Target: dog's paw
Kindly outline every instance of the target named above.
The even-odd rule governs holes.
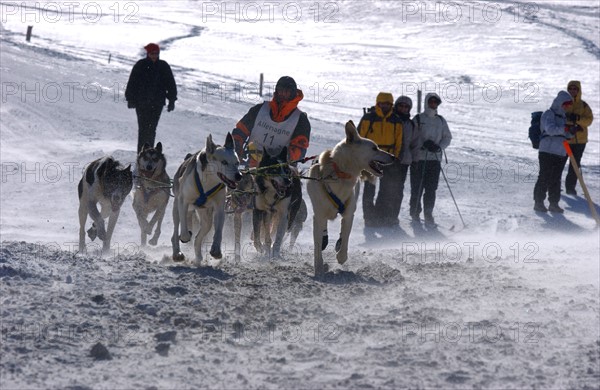
[[[150,224],[146,224],[146,226],[144,228],[144,233],[148,235],[152,234],[152,226]]]
[[[192,234],[192,232],[190,231],[188,231],[187,234],[181,234],[180,237],[180,241],[183,243],[187,243],[191,240]]]
[[[150,239],[148,243],[153,246],[156,246],[157,245],[158,237]]]
[[[174,262],[181,262],[185,260],[185,256],[182,252],[178,252],[175,254],[173,254],[172,258]]]
[[[217,259],[221,259],[222,258],[222,254],[220,249],[215,249],[217,248],[210,250],[210,254],[213,258]]]

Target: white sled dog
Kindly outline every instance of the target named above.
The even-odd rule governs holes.
[[[360,137],[353,122],[349,121],[345,126],[346,138],[335,146],[332,150],[327,150],[320,155],[317,162],[309,169],[309,177],[321,180],[310,180],[307,185],[307,189],[313,208],[314,267],[316,277],[321,277],[327,271],[323,263],[322,250],[326,247],[328,239],[326,233],[328,220],[334,220],[339,213],[342,217],[340,238],[336,244],[337,260],[340,265],[346,262],[348,254],[348,241],[356,208],[355,185],[363,170],[377,177],[382,177],[382,165],[391,164],[394,160],[394,156],[383,151],[371,140]]]
[[[142,148],[137,158],[137,168],[138,176],[137,183],[134,193],[133,208],[137,217],[141,232],[141,245],[145,247],[147,240],[147,236],[151,234],[154,226],[155,226],[154,234],[149,241],[149,245],[156,245],[161,233],[161,227],[170,195],[170,178],[166,171],[166,159],[162,151],[162,145],[159,141],[155,148],[146,143]],[[153,213],[154,214],[148,222],[148,216]]]
[[[188,209],[192,206],[199,221],[199,229],[194,242],[196,264],[200,265],[202,258],[201,248],[204,238],[213,226],[214,230],[213,240],[210,253],[213,258],[220,259],[222,255],[221,248],[222,236],[225,214],[225,186],[234,190],[241,179],[239,168],[239,160],[234,148],[233,137],[228,132],[224,147],[214,144],[211,134],[207,137],[206,146],[203,150],[193,155],[188,155],[175,174],[173,185],[174,196],[173,215],[174,231],[171,240],[172,244],[174,261],[183,261],[185,257],[180,250],[179,241],[185,243],[191,240],[192,233],[188,227]]]
[[[131,165],[123,168],[117,160],[107,156],[91,162],[85,169],[78,185],[80,230],[79,231],[79,252],[83,253],[86,249],[85,238],[85,226],[88,214],[93,221],[92,226],[87,232],[92,242],[97,237],[103,241],[103,253],[109,252],[111,239],[120,212],[120,208],[131,191],[133,183]],[[105,221],[108,217],[108,227],[105,229]],[[96,206],[100,202],[101,212]]]

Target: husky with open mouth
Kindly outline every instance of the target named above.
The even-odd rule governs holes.
[[[327,271],[323,263],[322,251],[325,245],[328,220],[334,220],[338,214],[342,217],[340,238],[336,244],[337,260],[340,265],[346,262],[348,255],[348,242],[353,222],[356,207],[355,186],[363,171],[380,178],[383,174],[383,165],[391,164],[394,160],[394,156],[378,148],[377,144],[368,139],[360,137],[353,122],[349,120],[345,127],[346,138],[335,146],[332,150],[327,150],[320,155],[317,163],[313,164],[309,171],[309,177],[316,180],[310,180],[307,185],[307,191],[311,200],[314,214],[313,220],[314,257],[315,276],[320,277]]]
[[[201,251],[204,238],[213,227],[214,229],[213,241],[210,251],[212,257],[218,259],[222,258],[221,246],[225,212],[226,187],[235,189],[242,177],[239,171],[239,160],[234,148],[233,137],[228,132],[224,146],[216,145],[212,139],[212,134],[207,137],[205,148],[193,155],[188,155],[175,174],[173,185],[174,199],[173,212],[174,231],[171,240],[172,244],[174,261],[182,261],[186,258],[180,250],[179,240],[184,243],[191,241],[192,233],[188,227],[188,211],[190,207],[194,210],[199,223],[199,230],[194,240],[195,260],[198,266],[202,260],[202,255]]]

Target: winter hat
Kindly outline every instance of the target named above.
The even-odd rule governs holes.
[[[439,106],[442,102],[440,97],[435,93],[431,93],[427,95],[426,103],[428,104],[429,100],[433,99],[437,100]]]
[[[297,85],[295,81],[292,77],[288,76],[282,76],[278,81],[276,85],[276,89],[289,89],[293,91],[296,91],[297,87]]]
[[[396,99],[395,104],[393,105],[397,106],[401,103],[404,103],[408,105],[409,106],[409,110],[412,109],[413,104],[411,99],[407,96],[405,96],[403,95]]]
[[[580,81],[574,80],[572,80],[568,82],[567,90],[571,87],[573,86],[577,88],[578,89],[578,93],[576,95],[574,100],[577,101],[581,100],[581,85]]]
[[[147,53],[158,52],[160,51],[159,45],[155,43],[150,43],[144,47]]]
[[[393,104],[394,102],[393,96],[391,93],[385,92],[381,92],[377,95],[376,102],[377,103],[388,103]]]

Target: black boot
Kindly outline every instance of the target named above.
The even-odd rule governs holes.
[[[548,210],[545,206],[543,201],[536,201],[533,209],[538,212],[548,212]]]
[[[564,213],[564,209],[561,208],[558,204],[559,203],[550,203],[550,204],[547,210],[553,213],[560,213],[560,214]]]

